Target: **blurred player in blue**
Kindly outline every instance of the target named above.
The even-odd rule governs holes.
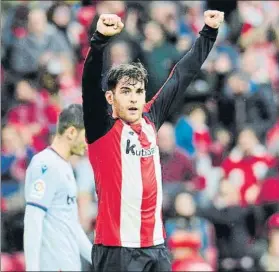
[[[80,224],[78,218],[77,195],[77,185],[69,159],[73,155],[83,156],[86,148],[82,106],[74,104],[66,108],[61,112],[57,126],[57,132],[51,145],[47,148],[33,157],[26,174],[25,191],[26,206],[24,222],[24,246],[26,266],[26,271],[81,271],[81,263],[80,254],[91,263],[91,256],[92,244],[87,237]]]

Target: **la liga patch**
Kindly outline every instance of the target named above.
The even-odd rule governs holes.
[[[45,192],[45,187],[46,189],[45,182],[43,180],[39,179],[35,181],[32,186],[31,193],[31,197],[38,198],[36,199],[40,199],[44,196]]]

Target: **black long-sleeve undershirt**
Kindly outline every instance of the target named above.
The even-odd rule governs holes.
[[[177,106],[183,97],[188,86],[200,70],[202,65],[210,52],[213,46],[217,36],[218,30],[205,25],[200,32],[200,35],[191,49],[176,65],[168,78],[162,87],[146,106],[146,111],[158,130],[165,120],[175,111]],[[97,31],[92,36],[90,49],[85,61],[82,82],[82,89],[84,120],[85,125],[87,142],[90,144],[106,134],[112,126],[114,120],[107,110],[107,104],[104,93],[102,89],[103,51],[110,39]]]

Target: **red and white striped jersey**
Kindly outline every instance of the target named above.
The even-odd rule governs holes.
[[[137,247],[147,247],[164,243],[165,235],[162,220],[162,182],[159,152],[157,141],[157,131],[168,116],[176,110],[177,105],[181,100],[186,89],[194,77],[199,71],[204,61],[207,57],[213,45],[218,31],[205,25],[192,49],[179,61],[172,71],[167,81],[150,102],[146,105],[141,122],[137,125],[130,125],[119,119],[113,119],[109,113],[101,82],[103,65],[103,51],[109,39],[96,31],[91,40],[91,48],[87,56],[84,67],[82,84],[84,119],[90,161],[94,172],[98,199],[98,214],[96,224],[96,235],[94,243],[108,246]]]

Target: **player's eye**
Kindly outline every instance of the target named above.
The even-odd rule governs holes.
[[[139,90],[138,89],[137,94],[143,94],[144,92],[144,90]]]

